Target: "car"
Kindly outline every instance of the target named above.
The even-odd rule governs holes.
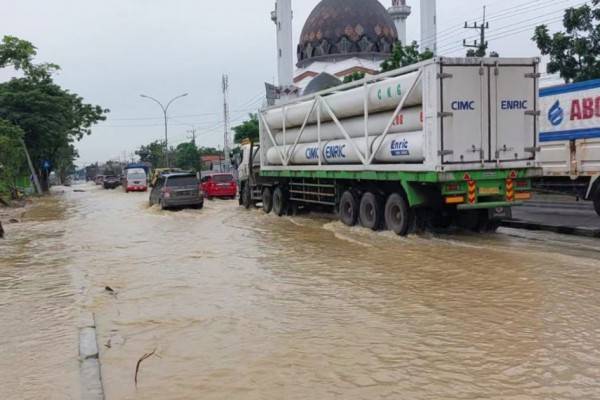
[[[119,186],[121,185],[121,181],[119,177],[115,176],[106,176],[103,181],[103,185],[104,189],[115,189]]]
[[[145,169],[141,168],[133,168],[131,169],[126,169],[124,173],[123,186],[125,192],[146,192],[148,188],[147,181],[147,175]]]
[[[204,194],[201,188],[198,180],[196,174],[188,173],[174,173],[170,174],[164,174],[158,177],[155,184],[150,193],[149,202],[150,206],[157,205],[162,209],[189,207],[199,209],[203,208],[204,202]]]
[[[102,185],[104,181],[105,175],[97,175],[94,180],[96,185]]]
[[[152,171],[150,178],[150,186],[153,187],[155,186],[157,181],[161,175],[177,173],[184,173],[188,172],[178,168],[157,168]]]
[[[223,198],[235,199],[237,195],[237,184],[232,174],[222,173],[215,173],[204,176],[201,181],[202,189],[204,192],[207,199],[216,198],[214,197]]]

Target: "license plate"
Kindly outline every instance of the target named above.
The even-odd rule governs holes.
[[[495,195],[500,194],[500,192],[499,188],[493,187],[485,188],[485,187],[479,189],[479,194],[484,195]]]

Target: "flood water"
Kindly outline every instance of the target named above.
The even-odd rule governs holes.
[[[239,209],[236,202],[208,201],[204,210],[169,212],[147,207],[147,194],[126,194],[85,185],[81,194],[69,188],[29,209],[22,223],[7,226],[7,239],[0,243],[0,399],[76,399],[80,398],[77,321],[82,310],[95,313],[106,400],[240,399],[600,399],[600,240],[508,230],[488,235],[450,234],[403,238],[352,228],[319,216],[280,217]],[[133,383],[137,359],[153,351],[157,352],[141,364],[137,389]],[[105,291],[109,285],[117,294]]]

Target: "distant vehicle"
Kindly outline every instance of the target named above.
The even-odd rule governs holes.
[[[232,174],[217,173],[204,176],[201,181],[202,189],[207,199],[210,199],[215,197],[235,199],[237,194],[237,185]]]
[[[544,177],[535,182],[535,187],[547,191],[568,193],[581,199],[593,201],[596,212],[600,215],[600,79],[582,82],[544,88],[540,92],[540,107],[542,111],[541,126],[539,136],[540,155],[538,160],[544,172]]]
[[[187,172],[181,169],[177,168],[158,168],[153,170],[151,175],[150,182],[150,187],[154,187],[155,186],[158,179],[161,175],[168,174],[179,173],[183,173]]]
[[[115,189],[119,186],[121,185],[121,181],[119,177],[115,176],[107,176],[104,178],[103,185],[104,189]]]
[[[163,209],[189,207],[200,209],[204,206],[204,195],[201,189],[200,184],[195,174],[187,173],[176,173],[174,174],[164,174],[157,178],[156,184],[151,190],[149,202],[151,206],[157,204]]]
[[[131,169],[125,169],[124,174],[123,186],[126,193],[136,191],[146,192],[148,188],[147,179],[147,175],[145,169],[139,168],[135,168]]]
[[[104,175],[97,175],[94,181],[96,185],[102,185],[104,181],[105,177]]]

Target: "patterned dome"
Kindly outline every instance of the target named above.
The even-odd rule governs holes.
[[[322,0],[311,13],[304,26],[300,39],[297,51],[298,55],[298,67],[303,67],[314,61],[325,60],[335,58],[359,56],[364,57],[385,57],[389,55],[398,37],[394,22],[382,4],[377,0]]]

